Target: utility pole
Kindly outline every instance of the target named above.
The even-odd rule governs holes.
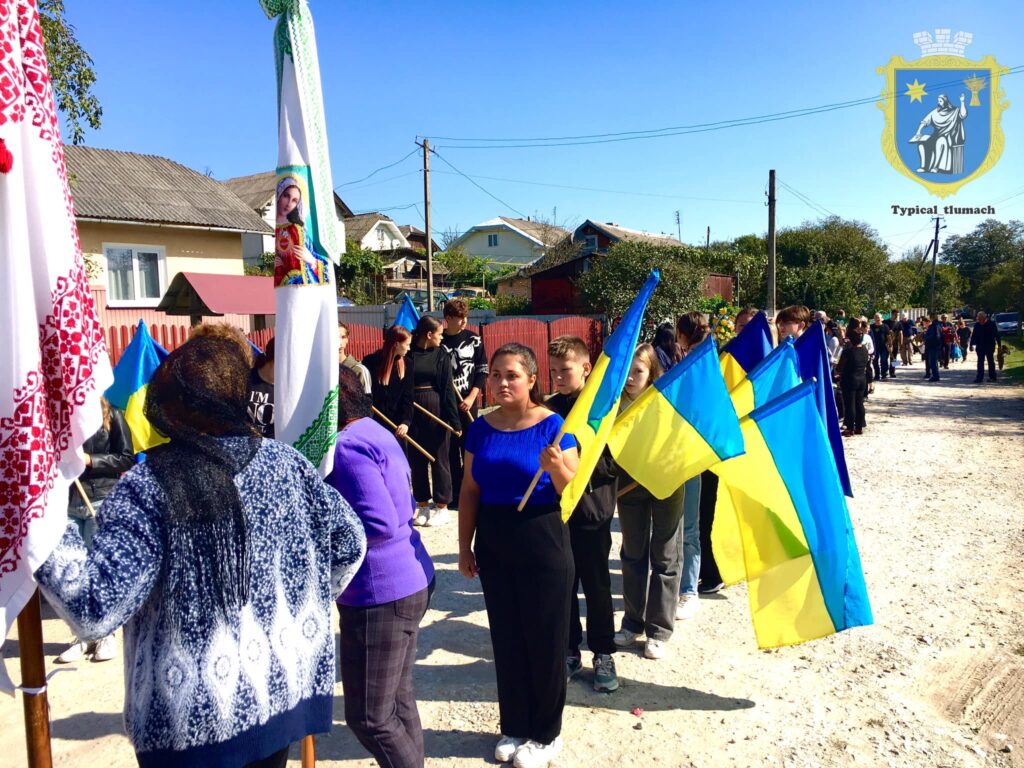
[[[675,210],[675,221],[677,225],[677,238],[681,243],[681,219],[680,210]]]
[[[776,312],[776,196],[775,192],[776,186],[776,173],[773,168],[769,173],[768,198],[768,222],[767,245],[767,312],[770,319],[774,319]]]
[[[706,237],[706,253],[710,252],[709,251],[710,243],[710,226],[707,226]]]
[[[431,232],[431,223],[429,168],[429,155],[430,151],[429,140],[424,138],[422,144],[416,143],[423,148],[423,169],[425,221],[427,280],[427,312],[434,311],[433,254]]]
[[[937,264],[937,257],[939,246],[939,240],[940,222],[943,217],[934,216],[935,226],[934,238],[932,242],[932,268],[930,290],[929,315],[936,312],[935,301],[936,274]]]

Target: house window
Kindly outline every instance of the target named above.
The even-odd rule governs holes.
[[[497,247],[499,238],[498,234],[488,234],[487,241],[488,247]]]
[[[106,262],[108,291],[107,300],[110,306],[126,305],[145,306],[157,306],[166,288],[165,249],[159,246],[120,244],[104,244],[104,251]]]
[[[596,251],[598,248],[598,239],[596,235],[587,235],[584,239],[584,249],[588,251]]]

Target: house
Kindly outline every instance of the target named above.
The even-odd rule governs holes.
[[[507,266],[522,267],[534,264],[544,256],[548,249],[569,235],[568,231],[558,226],[530,220],[498,217],[473,226],[452,243],[450,247],[460,248],[471,256],[487,259],[496,266]]]
[[[251,175],[229,179],[221,182],[226,186],[250,208],[258,214],[271,229],[270,233],[262,235],[249,234],[243,237],[243,257],[247,266],[258,264],[261,254],[275,251],[273,228],[276,224],[274,206],[277,179],[276,171],[268,171]],[[335,192],[334,197],[335,215],[340,222],[347,217],[351,217],[354,213]]]
[[[391,292],[396,293],[403,290],[427,290],[427,268],[426,259],[417,251],[407,251],[394,261],[384,265],[385,286]],[[449,271],[445,266],[434,259],[432,264],[433,274],[433,283],[435,288],[445,288],[451,285],[448,279]]]
[[[273,229],[222,183],[164,157],[80,146],[64,146],[65,160],[72,182],[72,193],[82,251],[89,267],[92,295],[102,327],[135,326],[141,318],[149,324],[189,325],[187,320],[171,319],[155,310],[177,273],[201,273],[243,276],[243,239],[247,236],[272,237]],[[248,330],[252,319],[247,315],[228,314],[223,319]]]
[[[346,229],[346,240],[359,244],[362,248],[378,252],[411,251],[412,247],[396,223],[386,215],[376,212],[347,216],[344,221]]]
[[[588,219],[573,232],[572,237],[577,249],[559,249],[523,272],[519,279],[530,279],[529,295],[534,313],[540,314],[562,312],[581,309],[576,280],[591,269],[593,262],[617,242],[627,241],[642,242],[657,246],[683,247],[683,243],[673,237],[623,227],[617,224],[595,222]],[[704,286],[704,294],[708,296],[721,295],[729,301],[732,296],[732,284],[730,276],[710,275]],[[511,293],[514,288],[523,289],[510,279],[506,291]],[[723,292],[727,288],[728,296]]]
[[[406,238],[412,248],[418,250],[426,251],[426,232],[412,225],[400,225],[399,229]],[[442,250],[438,244],[431,238],[432,248],[432,253],[437,253]]]

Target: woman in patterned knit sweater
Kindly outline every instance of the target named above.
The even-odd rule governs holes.
[[[334,684],[334,650],[330,619],[332,599],[341,593],[362,561],[366,542],[362,526],[342,497],[321,480],[313,466],[291,447],[255,436],[246,414],[247,361],[237,344],[223,339],[197,337],[169,355],[149,383],[146,417],[172,441],[150,452],[147,461],[128,472],[100,509],[91,552],[87,552],[75,525],[69,525],[61,543],[35,574],[48,600],[83,640],[96,639],[125,625],[125,725],[141,768],[285,766],[288,746],[308,734],[326,732],[331,728]]]

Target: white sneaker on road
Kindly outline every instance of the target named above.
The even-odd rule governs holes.
[[[429,524],[431,513],[431,506],[417,506],[413,520],[414,527],[415,526],[423,527]]]
[[[89,648],[89,644],[76,638],[75,641],[64,650],[55,660],[58,663],[72,663],[79,660],[85,655]]]
[[[96,662],[100,662],[112,660],[116,656],[117,646],[114,635],[111,634],[102,638],[96,642],[95,650],[92,657],[92,661]]]
[[[645,658],[653,660],[659,660],[665,657],[667,651],[665,641],[652,639],[648,639],[645,645],[644,654]]]
[[[529,740],[516,751],[513,763],[514,768],[546,768],[561,750],[563,743],[562,739],[559,735],[550,744],[542,744],[533,740]]]
[[[614,636],[613,641],[617,648],[626,648],[634,644],[640,635],[625,628],[621,628]]]
[[[495,749],[494,756],[497,761],[501,763],[507,763],[511,761],[520,747],[525,744],[525,740],[509,737],[502,735]]]
[[[676,620],[684,620],[692,618],[700,609],[700,602],[697,594],[682,594],[679,599],[676,607],[675,616]]]
[[[446,525],[450,522],[450,514],[448,508],[434,508],[429,519],[425,524],[430,527],[438,527]]]

